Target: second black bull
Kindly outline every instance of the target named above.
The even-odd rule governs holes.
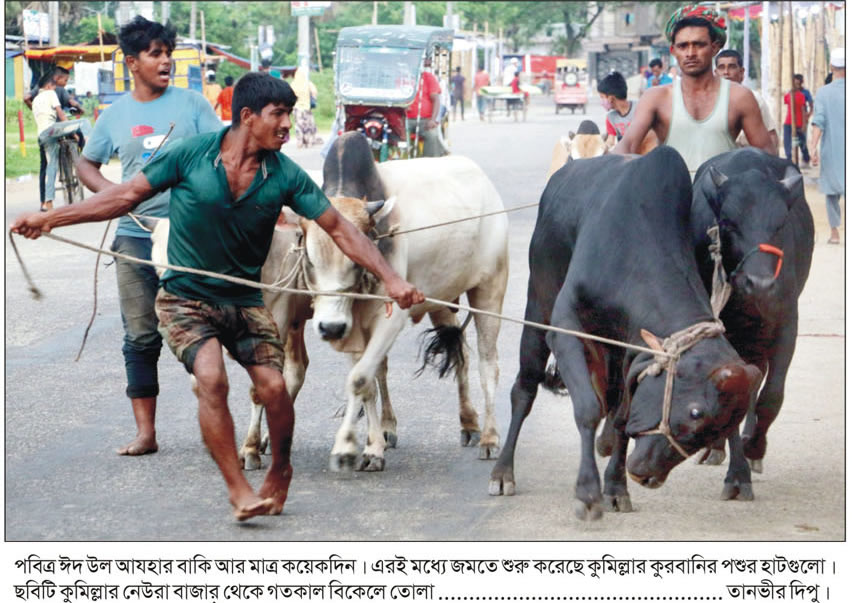
[[[766,379],[747,416],[741,442],[737,431],[730,435],[731,460],[721,498],[753,499],[749,461],[754,471],[761,472],[767,444],[767,431],[782,407],[786,376],[793,356],[798,330],[798,300],[809,274],[814,246],[814,222],[804,195],[802,174],[788,161],[748,147],[720,155],[704,163],[696,174],[691,218],[698,265],[707,290],[713,290],[714,265],[708,228],[718,224],[725,278],[731,289],[730,298],[719,314],[726,328],[726,336],[743,359],[759,367]],[[717,465],[724,459],[724,443],[722,439],[703,460]]]
[[[520,368],[511,392],[512,418],[505,446],[491,474],[490,494],[514,494],[514,451],[522,422],[530,411],[551,351],[572,399],[576,423],[581,437],[581,459],[575,494],[577,515],[584,519],[598,519],[604,510],[631,511],[626,475],[648,488],[661,486],[672,469],[690,455],[734,430],[746,413],[752,392],[758,387],[761,376],[757,367],[745,364],[722,334],[721,323],[715,320],[695,259],[689,224],[692,190],[688,169],[677,152],[665,146],[641,157],[608,156],[570,162],[553,175],[543,193],[529,252],[530,275],[525,319],[653,348],[657,353],[640,352],[525,326],[520,344]],[[614,452],[605,471],[603,492],[595,459],[595,431],[608,412],[616,414]],[[627,457],[627,442],[634,437],[634,451]]]

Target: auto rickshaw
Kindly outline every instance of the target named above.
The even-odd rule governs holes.
[[[556,115],[563,108],[570,108],[572,113],[577,109],[581,109],[585,115],[588,98],[587,87],[583,73],[586,67],[586,62],[581,59],[557,59],[557,73],[553,93]]]
[[[341,28],[338,38],[335,62],[335,88],[337,108],[337,121],[343,131],[358,131],[364,134],[373,150],[376,161],[422,156],[422,142],[419,138],[419,118],[414,125],[415,132],[409,136],[407,110],[415,99],[426,57],[431,58],[433,72],[441,85],[443,98],[449,87],[453,30],[435,27],[387,25],[383,26],[362,26]],[[446,104],[442,100],[442,112],[439,128],[439,138],[446,151],[448,114]]]

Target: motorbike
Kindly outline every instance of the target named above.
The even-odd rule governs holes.
[[[387,26],[362,26],[341,28],[336,48],[335,89],[339,133],[358,130],[366,137],[373,151],[375,160],[381,162],[389,160],[422,156],[421,120],[411,120],[405,114],[416,98],[425,59],[431,59],[432,69],[444,91],[449,90],[453,30],[436,27],[391,25]],[[444,101],[439,127],[439,139],[447,152],[448,114]]]

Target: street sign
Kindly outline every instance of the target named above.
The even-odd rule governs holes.
[[[332,3],[329,1],[291,1],[291,16],[297,17],[300,16],[318,16],[322,15],[325,9],[330,8]]]

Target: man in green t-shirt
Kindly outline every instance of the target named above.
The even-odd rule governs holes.
[[[22,215],[12,224],[12,232],[34,239],[56,227],[119,217],[160,191],[171,188],[169,263],[260,281],[260,271],[271,243],[276,220],[283,205],[318,223],[350,258],[383,280],[388,295],[403,308],[424,302],[424,295],[394,271],[367,237],[340,215],[306,173],[277,150],[289,139],[290,114],[297,99],[288,83],[257,72],[243,75],[233,91],[233,125],[218,132],[185,138],[155,159],[132,179],[101,191],[84,202],[50,212]],[[161,333],[171,349],[196,380],[201,434],[224,477],[237,520],[264,514],[281,514],[292,476],[290,456],[294,422],[293,406],[281,373],[284,352],[273,317],[263,306],[259,289],[201,276],[167,270],[155,303]],[[267,412],[272,460],[260,490],[256,494],[240,470],[232,420],[227,404],[227,378],[221,349],[223,344],[248,373]]]

